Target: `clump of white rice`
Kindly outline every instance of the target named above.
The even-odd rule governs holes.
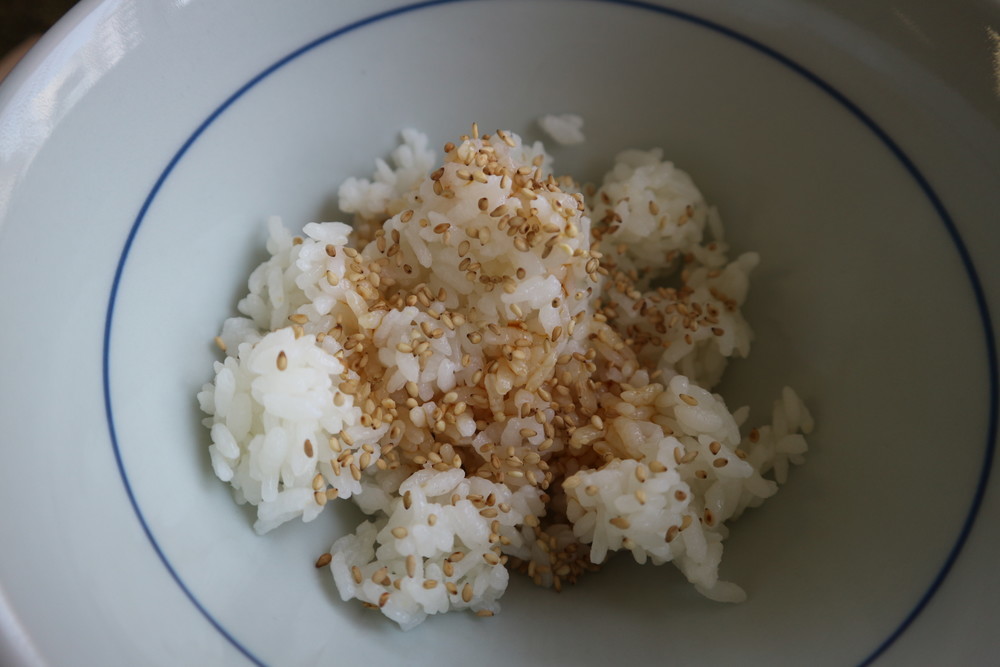
[[[729,523],[776,492],[792,464],[802,463],[812,419],[796,392],[785,388],[767,425],[747,428],[748,410],[731,411],[713,388],[733,356],[747,356],[753,334],[740,312],[758,256],[750,252],[730,260],[720,220],[687,174],[663,159],[660,150],[621,152],[600,187],[585,194],[571,179],[552,175],[550,158],[541,144],[527,145],[511,132],[474,133],[446,146],[439,164],[424,135],[409,129],[389,162],[378,161],[372,179],[348,179],[339,190],[341,209],[355,214],[354,224],[310,223],[295,237],[275,219],[270,222],[269,259],[251,273],[248,293],[215,341],[227,354],[198,397],[213,441],[208,451],[217,477],[231,484],[236,500],[257,507],[256,531],[264,533],[295,517],[310,522],[334,499],[352,498],[370,518],[323,555],[343,599],[355,598],[409,629],[433,614],[465,609],[486,617],[497,612],[512,569],[558,591],[622,550],[641,563],[673,563],[702,594],[719,601],[741,601],[746,594],[718,574]],[[554,135],[580,126],[565,118],[548,124]]]
[[[584,118],[575,114],[546,114],[539,118],[538,122],[543,131],[559,144],[566,145],[575,145],[585,141],[583,130]]]

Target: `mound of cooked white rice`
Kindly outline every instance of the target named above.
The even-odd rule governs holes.
[[[599,188],[580,188],[571,178],[553,176],[545,148],[503,131],[481,136],[474,132],[446,146],[439,167],[424,135],[407,129],[389,164],[379,160],[372,180],[350,178],[339,188],[340,207],[355,216],[354,224],[310,223],[295,237],[276,219],[270,221],[269,259],[252,272],[239,317],[227,319],[216,342],[227,354],[198,396],[212,435],[209,453],[217,477],[231,484],[236,500],[257,507],[256,531],[264,533],[293,518],[311,521],[335,498],[352,498],[371,519],[337,541],[316,565],[329,567],[343,599],[356,598],[409,629],[433,614],[466,608],[484,617],[496,613],[511,569],[557,590],[604,563],[612,551],[628,551],[637,562],[673,563],[701,593],[717,601],[741,601],[743,590],[717,577],[729,521],[774,494],[792,462],[801,464],[813,419],[791,388],[776,401],[770,425],[742,430],[749,410],[730,411],[713,388],[731,357],[748,354],[752,334],[740,311],[757,256],[749,252],[730,261],[719,218],[687,174],[663,159],[661,150],[622,152]]]

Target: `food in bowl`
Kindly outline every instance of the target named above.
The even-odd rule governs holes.
[[[743,590],[717,575],[729,522],[775,493],[792,463],[802,463],[813,418],[793,390],[786,388],[775,404],[771,423],[747,429],[748,409],[731,410],[713,391],[731,358],[749,353],[752,332],[740,312],[758,256],[747,252],[731,260],[720,220],[688,175],[663,158],[660,149],[622,151],[599,187],[582,187],[568,176],[556,177],[544,146],[503,130],[480,136],[475,125],[471,134],[444,146],[444,162],[438,165],[425,135],[409,129],[388,163],[379,159],[372,179],[348,179],[339,189],[340,206],[354,222],[308,223],[297,237],[272,218],[267,248],[271,257],[253,271],[237,317],[226,319],[216,340],[226,355],[198,397],[213,439],[209,451],[216,476],[232,485],[236,501],[257,507],[256,531],[263,534],[294,518],[311,521],[332,501],[351,499],[371,518],[335,542],[316,564],[329,567],[342,598],[359,600],[409,629],[433,614],[465,609],[486,617],[497,612],[511,570],[558,590],[623,550],[640,563],[673,563],[702,594],[717,601],[741,601]]]

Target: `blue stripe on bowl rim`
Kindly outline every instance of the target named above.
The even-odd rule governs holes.
[[[973,291],[982,326],[989,373],[989,415],[981,470],[972,501],[958,536],[940,569],[918,601],[892,632],[859,664],[869,666],[898,639],[921,613],[945,580],[967,540],[980,508],[988,483],[995,449],[998,418],[998,365],[994,333],[985,294],[973,262],[954,222],[930,184],[910,158],[871,117],[836,88],[813,72],[786,55],[742,33],[710,20],[682,11],[639,0],[585,0],[651,12],[699,26],[739,42],[771,58],[804,78],[830,96],[872,132],[917,183],[945,227],[958,253]],[[110,348],[116,298],[131,247],[149,209],[166,180],[190,148],[211,125],[249,90],[278,70],[317,47],[344,35],[378,22],[436,6],[487,0],[428,0],[381,12],[343,26],[299,47],[260,72],[235,91],[203,121],[177,151],[160,174],[143,203],[126,238],[114,276],[108,303],[103,341],[103,390],[107,423],[118,469],[132,507],[155,552],[180,588],[211,625],[234,647],[255,665],[265,664],[229,632],[196,597],[167,558],[145,518],[132,489],[123,461],[114,424],[110,383]]]

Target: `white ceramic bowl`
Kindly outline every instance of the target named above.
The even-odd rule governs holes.
[[[990,480],[997,419],[997,366],[992,314],[999,311],[1000,193],[1000,10],[994,2],[883,1],[845,9],[832,0],[739,2],[680,0],[662,2],[542,0],[295,2],[84,0],[40,42],[0,89],[0,419],[4,457],[0,469],[0,661],[9,664],[519,664],[981,664],[1000,649],[992,620],[1000,610],[1000,499]],[[295,226],[331,215],[338,181],[367,173],[407,125],[427,131],[437,145],[466,131],[471,121],[539,137],[534,118],[568,110],[586,118],[586,145],[554,149],[558,169],[595,180],[621,148],[663,146],[721,208],[733,246],[762,253],[746,315],[758,334],[751,357],[733,366],[723,392],[761,414],[785,382],[799,389],[819,421],[808,459],[779,495],[735,524],[722,573],[748,590],[748,602],[730,607],[699,598],[672,568],[640,567],[621,559],[562,595],[514,582],[498,617],[437,616],[410,633],[337,598],[329,577],[310,563],[358,518],[348,507],[259,538],[210,469],[194,393],[210,377],[212,339],[262,254],[265,218],[275,212]]]

